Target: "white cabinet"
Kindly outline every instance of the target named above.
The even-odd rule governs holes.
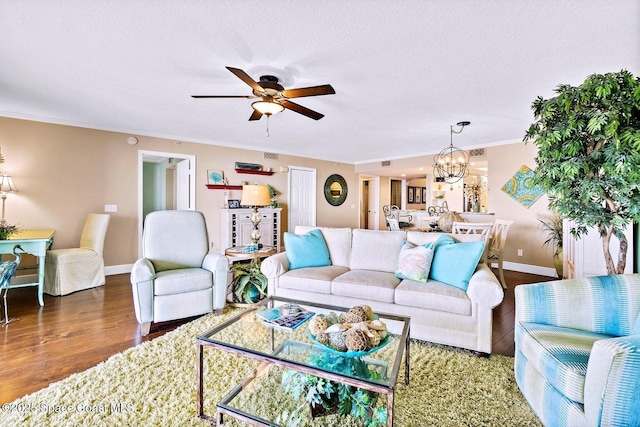
[[[223,254],[225,249],[236,246],[243,246],[251,243],[250,234],[253,229],[253,225],[250,220],[253,209],[221,209],[221,250]],[[261,236],[260,243],[266,246],[275,246],[278,251],[281,245],[281,208],[258,208],[261,218],[259,225]]]

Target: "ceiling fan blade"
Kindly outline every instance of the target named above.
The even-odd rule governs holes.
[[[262,117],[263,114],[260,112],[254,109],[254,110],[249,119],[249,121],[253,121],[258,120]]]
[[[247,99],[256,98],[256,96],[235,95],[193,95],[190,97],[195,98],[243,98]]]
[[[261,86],[245,72],[240,69],[227,66],[226,68],[257,92],[263,93],[265,89]]]
[[[297,88],[285,90],[282,93],[285,98],[294,98],[303,97],[324,95],[335,94],[335,91],[331,85],[321,85],[319,86],[310,87],[302,88]]]
[[[295,103],[284,99],[278,101],[282,106],[293,111],[311,118],[317,120],[321,119],[324,115]]]

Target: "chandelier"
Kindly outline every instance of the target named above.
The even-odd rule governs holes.
[[[461,128],[457,131],[453,131],[453,126],[450,126],[450,146],[442,150],[439,154],[434,157],[434,163],[433,167],[434,175],[437,181],[443,181],[452,184],[469,175],[469,158],[468,153],[458,148],[453,146],[453,133],[460,134],[465,126],[469,125],[470,121],[461,121],[456,124]]]

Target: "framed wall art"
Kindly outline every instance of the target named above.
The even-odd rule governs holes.
[[[210,185],[220,185],[224,184],[224,175],[223,171],[219,170],[207,170],[207,184]]]

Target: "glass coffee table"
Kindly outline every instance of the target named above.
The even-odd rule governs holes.
[[[199,417],[218,425],[222,424],[224,415],[258,426],[277,426],[273,405],[267,410],[245,404],[252,399],[251,393],[257,393],[260,400],[261,383],[267,382],[265,372],[280,379],[282,372],[300,372],[373,392],[386,397],[387,426],[393,426],[394,393],[404,355],[404,384],[409,385],[409,370],[410,318],[377,312],[374,314],[386,324],[391,335],[382,348],[355,358],[358,365],[367,368],[346,371],[337,367],[344,364],[335,362],[346,359],[341,353],[316,342],[308,331],[308,321],[291,331],[267,326],[256,313],[288,303],[295,303],[312,312],[325,315],[332,312],[338,314],[347,312],[349,308],[341,307],[271,296],[197,337],[197,412]],[[204,378],[204,347],[213,347],[219,350],[259,361],[260,365],[241,383],[231,390],[216,406],[215,417],[204,413],[205,384],[215,378]],[[273,379],[269,397],[277,400],[275,412],[286,406],[284,402],[288,397],[281,386],[273,386]],[[273,397],[273,393],[281,393],[282,396]],[[329,363],[317,362],[324,360]]]

